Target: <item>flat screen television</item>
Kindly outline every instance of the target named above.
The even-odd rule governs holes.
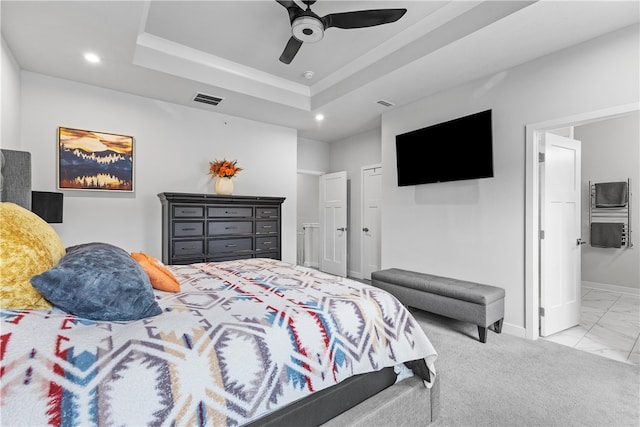
[[[494,173],[493,166],[492,109],[480,112],[402,134],[396,135],[396,147],[398,186],[402,186],[493,177]]]

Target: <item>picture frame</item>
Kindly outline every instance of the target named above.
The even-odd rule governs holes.
[[[80,190],[101,191],[134,192],[134,140],[132,136],[65,127],[60,126],[57,133],[58,147],[58,165],[57,169],[58,173],[57,185],[59,190]]]

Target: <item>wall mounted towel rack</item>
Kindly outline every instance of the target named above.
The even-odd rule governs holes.
[[[620,247],[624,247],[631,248],[633,245],[631,241],[631,234],[632,230],[631,223],[631,181],[629,177],[625,182],[593,183],[589,181],[590,200],[589,217],[590,228],[592,233],[592,239],[591,243],[594,247],[594,229],[593,224],[622,224],[622,232],[621,236]],[[616,206],[611,206],[607,204],[601,204],[597,202],[597,185],[608,185],[610,184],[626,184],[626,188],[624,196]],[[619,247],[617,246],[600,246],[603,247]]]

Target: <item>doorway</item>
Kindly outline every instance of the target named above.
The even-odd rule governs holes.
[[[630,104],[603,110],[532,124],[526,126],[526,161],[525,216],[525,299],[526,303],[525,312],[525,334],[528,339],[539,339],[540,285],[541,260],[540,255],[540,186],[541,178],[538,166],[540,147],[540,134],[553,129],[577,126],[601,120],[619,117],[639,109],[637,104]]]

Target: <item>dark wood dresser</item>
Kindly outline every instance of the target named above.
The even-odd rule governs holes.
[[[233,196],[181,193],[158,193],[162,206],[162,261],[166,264],[185,264],[259,257],[281,259],[281,206],[285,198],[272,197]]]

